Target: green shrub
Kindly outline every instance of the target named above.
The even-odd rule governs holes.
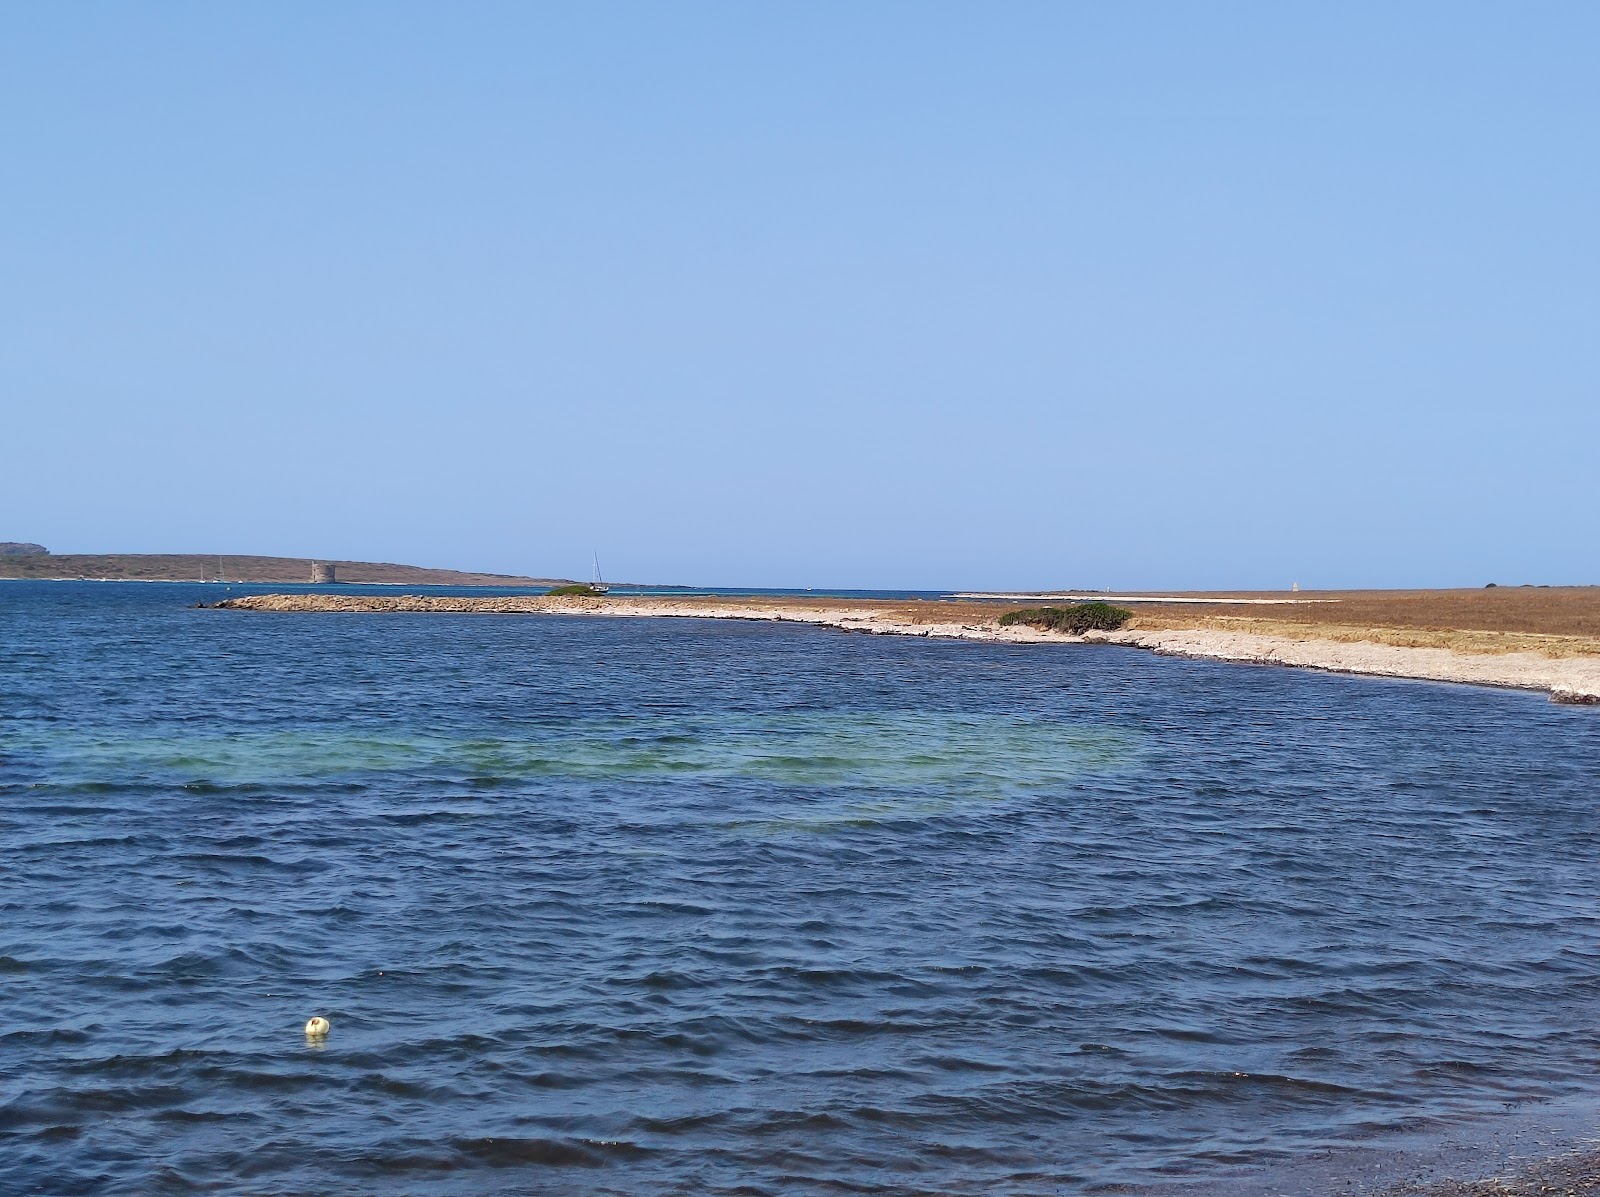
[[[556,597],[597,596],[601,593],[588,584],[568,584],[547,591],[547,597]]]
[[[1096,601],[1064,607],[1043,607],[1014,610],[1003,614],[998,621],[1002,627],[1022,624],[1049,630],[1078,634],[1091,630],[1118,630],[1132,617],[1132,612],[1103,602]]]

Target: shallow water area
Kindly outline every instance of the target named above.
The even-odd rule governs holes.
[[[0,1192],[123,1192],[1087,1192],[1119,1185],[1192,1185],[1431,1127],[1483,1126],[1530,1099],[1587,1100],[1600,1062],[1600,719],[1535,695],[1168,659],[1119,648],[938,642],[737,621],[421,615],[259,615],[188,608],[218,587],[14,582],[0,588]],[[313,1013],[333,1022],[325,1041],[301,1033]]]

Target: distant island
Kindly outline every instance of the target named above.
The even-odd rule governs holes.
[[[38,544],[0,541],[0,579],[87,580],[197,581],[282,584],[321,581],[361,584],[522,587],[547,589],[569,580],[428,568],[403,564],[321,559],[218,554],[54,554]]]

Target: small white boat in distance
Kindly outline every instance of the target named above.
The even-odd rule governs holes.
[[[609,592],[609,586],[603,581],[596,551],[594,558],[594,572],[593,579],[589,585],[591,591],[598,594],[604,594]]]

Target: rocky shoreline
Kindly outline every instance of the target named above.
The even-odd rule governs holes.
[[[1504,1175],[1467,1180],[1448,1179],[1408,1183],[1389,1189],[1382,1197],[1600,1197],[1600,1155],[1591,1148],[1534,1161]]]
[[[1464,683],[1546,691],[1554,702],[1600,705],[1600,655],[1552,657],[1529,651],[1478,652],[1321,638],[1310,624],[1300,636],[1273,636],[1203,627],[1122,630],[1073,636],[1022,626],[999,627],[1000,607],[970,605],[953,618],[947,606],[929,612],[926,619],[907,612],[903,604],[844,601],[787,602],[774,600],[637,597],[468,597],[401,595],[273,594],[230,598],[214,605],[220,609],[264,612],[535,614],[616,617],[688,617],[798,622],[856,632],[1012,643],[1108,643],[1143,649],[1161,654],[1253,664],[1275,664],[1362,675]]]

